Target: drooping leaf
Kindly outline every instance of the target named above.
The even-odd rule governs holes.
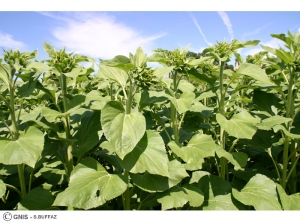
[[[146,171],[151,174],[155,174],[168,177],[170,176],[168,170],[168,164],[169,160],[166,152],[164,142],[158,132],[147,130],[142,138],[135,147],[132,152],[128,153],[123,160],[120,160],[120,163],[123,168],[135,174],[139,173],[143,173]]]
[[[171,141],[168,145],[175,154],[187,163],[186,165],[186,169],[190,170],[194,170],[201,169],[202,167],[202,163],[204,162],[204,158],[214,156],[215,154],[216,149],[216,145],[214,141],[210,135],[202,134],[197,134],[192,137],[187,146],[180,147],[173,141]]]
[[[90,209],[102,205],[106,202],[119,196],[124,193],[127,188],[126,180],[123,175],[115,174],[110,174],[106,171],[104,167],[99,164],[95,159],[88,157],[81,161],[73,170],[70,179],[69,187],[62,192],[58,194],[52,206],[66,206],[79,208],[86,209]]]
[[[132,178],[133,183],[141,189],[148,192],[159,192],[167,190],[181,182],[185,177],[189,176],[187,173],[183,164],[176,160],[171,160],[173,161],[168,162],[168,166],[169,178],[167,177],[158,175],[150,174],[147,172],[143,174],[130,174],[131,180]]]
[[[232,190],[233,194],[234,197],[243,204],[252,206],[257,210],[282,210],[277,197],[276,186],[276,185],[272,180],[265,176],[260,174],[257,174],[253,177],[252,177],[246,185],[240,192],[234,189]]]
[[[296,134],[300,134],[300,111],[298,111],[296,115],[294,117],[292,125],[294,127],[291,129],[291,133]]]
[[[283,123],[287,123],[291,121],[292,121],[292,119],[281,116],[275,115],[277,116],[272,116],[266,119],[262,120],[262,122],[258,124],[257,125],[258,128],[264,130],[269,130],[276,125],[282,124]]]
[[[300,135],[299,134],[295,134],[291,133],[282,125],[277,125],[273,127],[274,132],[279,132],[277,131],[282,130],[283,133],[288,136],[292,138],[300,139]]]
[[[272,109],[272,105],[273,106],[277,108],[280,108],[280,99],[276,97],[276,95],[259,90],[254,90],[253,101],[255,108],[259,110],[268,112],[270,115],[274,115],[274,113]]]
[[[248,76],[263,83],[270,84],[268,85],[272,86],[275,84],[271,82],[268,77],[264,70],[262,69],[258,66],[254,64],[246,63],[242,63],[236,71],[236,73]]]
[[[157,199],[158,202],[162,204],[162,210],[173,209],[171,208],[183,207],[186,203],[190,203],[188,204],[193,207],[197,207],[201,206],[204,200],[204,197],[202,191],[198,188],[192,185],[188,184],[185,185],[181,187],[177,185],[177,186],[173,187],[169,190],[165,191],[162,195],[163,197]]]
[[[171,67],[161,67],[157,68],[153,71],[153,75],[157,77],[155,78],[161,79],[171,72],[173,70],[174,66],[169,66]]]
[[[7,85],[5,86],[9,86],[9,72],[10,74],[9,70],[6,69],[8,68],[6,64],[6,68],[5,65],[0,64],[0,79]]]
[[[246,154],[242,152],[234,152],[230,153],[225,150],[219,146],[217,146],[216,151],[216,153],[219,158],[223,157],[225,158],[234,165],[234,169],[237,170],[239,170],[246,166],[248,158],[247,154]]]
[[[102,130],[101,129],[100,118],[100,111],[86,111],[81,117],[81,123],[76,134],[75,133],[74,138],[78,141],[74,144],[76,145],[73,150],[73,155],[75,156],[79,156],[88,151],[92,149],[99,141],[99,135],[98,131]]]
[[[291,195],[287,195],[283,188],[278,184],[276,184],[277,191],[279,195],[280,201],[283,208],[283,210],[300,210],[300,193],[296,193]]]
[[[54,201],[54,198],[49,191],[41,187],[39,187],[32,189],[30,192],[25,195],[21,202],[18,203],[18,210],[60,210],[56,207],[53,207],[52,205]]]
[[[105,77],[118,83],[119,83],[122,88],[124,88],[126,84],[128,77],[127,73],[123,70],[119,68],[111,67],[107,66],[103,64],[101,64],[100,67],[98,74],[98,76],[104,75]]]
[[[189,82],[185,80],[181,80],[179,83],[178,88],[180,90],[183,92],[193,92],[195,90],[195,86]]]
[[[137,113],[125,114],[124,108],[120,102],[114,101],[109,101],[105,106],[102,111],[101,116],[101,121],[104,134],[109,142],[113,145],[118,156],[122,159],[129,153],[132,151],[139,141],[143,136],[146,130],[146,124],[145,117],[141,113],[135,112]]]
[[[260,122],[260,120],[251,116],[248,112],[243,110],[239,113],[234,115],[230,120],[227,120],[222,114],[218,113],[216,116],[217,121],[220,125],[228,134],[237,138],[240,138],[251,139],[255,133],[257,129],[256,124]]]
[[[241,210],[241,209],[237,207],[238,203],[234,203],[233,198],[232,200],[232,196],[229,192],[228,194],[215,196],[216,197],[206,200],[208,201],[207,206],[205,206],[204,205],[203,210]],[[235,202],[237,202],[236,200]]]
[[[0,179],[0,198],[1,198],[5,195],[6,191],[6,186],[4,182]]]
[[[176,109],[180,115],[181,114],[187,111],[191,106],[195,97],[195,94],[192,92],[183,92],[178,99],[171,96],[168,96],[172,103],[176,108]]]
[[[44,146],[44,136],[41,131],[34,127],[30,127],[24,132],[20,132],[20,136],[17,140],[13,141],[6,139],[0,140],[0,162],[4,164],[12,165],[21,164],[26,164],[34,169],[34,166],[41,154]]]

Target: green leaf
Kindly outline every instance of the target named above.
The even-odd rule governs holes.
[[[30,64],[26,66],[26,68],[27,70],[34,69],[42,72],[50,69],[51,68],[47,65],[41,62],[30,62],[32,63],[28,63]]]
[[[258,109],[262,111],[267,111],[269,114],[274,115],[274,113],[272,109],[272,105],[273,106],[279,109],[281,100],[278,98],[273,94],[258,90],[254,90],[253,99],[253,103],[256,109]]]
[[[141,67],[145,64],[147,60],[147,56],[146,55],[143,51],[141,47],[138,47],[137,51],[136,49],[136,54],[132,57],[132,61],[131,62],[137,67]]]
[[[210,77],[207,75],[201,73],[195,69],[192,69],[188,71],[190,78],[195,81],[199,82],[203,82],[207,83],[211,86],[215,86],[214,85],[217,79],[217,77]]]
[[[159,133],[154,131],[147,130],[142,138],[133,150],[133,151],[126,155],[124,159],[119,161],[122,167],[127,170],[134,174],[148,172],[151,174],[155,174],[168,177],[170,176],[168,170],[168,157],[165,149],[165,145]]]
[[[294,59],[292,54],[291,53],[286,51],[282,49],[276,49],[276,54],[280,59],[284,61],[285,65],[286,64],[292,63]]]
[[[81,123],[76,134],[75,133],[74,138],[78,141],[74,144],[76,145],[73,150],[73,155],[75,156],[79,156],[90,150],[99,143],[99,136],[98,131],[102,130],[101,129],[100,118],[100,111],[86,111],[81,117]]]
[[[0,163],[7,164],[7,165],[26,164],[33,168],[35,164],[39,158],[42,152],[44,144],[44,136],[41,131],[34,127],[29,127],[24,133],[20,131],[20,136],[18,140],[13,141],[6,139],[0,140]]]
[[[264,50],[273,54],[276,55],[276,49],[266,46],[261,45],[261,46]]]
[[[180,90],[183,92],[193,92],[195,90],[195,86],[189,82],[185,80],[181,80],[179,83],[178,88]]]
[[[28,81],[23,83],[19,86],[16,95],[17,93],[18,97],[22,98],[23,97],[27,97],[32,94],[32,93],[36,87],[36,84],[38,80],[38,77],[33,77],[34,73],[30,73],[30,77]]]
[[[281,207],[278,201],[276,189],[276,185],[272,180],[265,176],[260,174],[257,174],[249,180],[249,181],[246,185],[240,192],[234,189],[232,190],[233,194],[234,197],[243,204],[252,206],[257,210],[281,210]]]
[[[115,148],[117,154],[122,160],[129,153],[132,151],[142,137],[143,137],[146,130],[146,124],[145,117],[141,113],[137,113],[125,114],[124,108],[120,102],[114,101],[109,101],[105,106],[102,111],[101,118],[102,127],[105,135],[107,139]]]
[[[234,201],[237,203],[234,203],[233,198],[232,200],[232,195],[229,193],[225,195],[220,195],[216,196],[213,198],[208,199],[207,207],[206,205],[205,207],[204,205],[203,210],[239,210],[239,208],[235,205],[238,205],[237,201]]]
[[[49,44],[45,42],[43,43],[44,49],[51,58],[54,58],[56,55],[56,50]]]
[[[185,177],[189,176],[186,171],[183,164],[176,160],[171,160],[173,161],[168,162],[168,169],[169,177],[170,178],[159,175],[150,174],[147,172],[143,174],[130,174],[131,180],[132,178],[133,183],[141,189],[148,192],[159,192],[167,190],[181,182]]]
[[[157,77],[159,79],[163,78],[164,77],[172,71],[175,66],[171,66],[169,67],[161,67],[157,68],[153,71],[153,75]]]
[[[256,80],[260,81],[260,82],[269,84],[271,86],[275,85],[269,80],[269,79],[267,75],[263,69],[262,69],[258,66],[254,64],[246,63],[242,63],[236,71],[236,73],[244,75],[251,77]]]
[[[6,191],[6,186],[4,182],[0,179],[0,198],[1,198],[5,195]]]
[[[240,138],[251,139],[255,133],[257,129],[256,128],[256,124],[260,122],[260,120],[251,116],[248,112],[243,110],[239,113],[234,115],[230,120],[227,120],[222,114],[218,113],[216,116],[217,121],[220,125],[228,134],[237,138]]]
[[[288,132],[286,128],[282,125],[277,125],[273,127],[273,129],[275,133],[279,131],[280,130],[282,130],[283,133],[291,138],[293,138],[300,139],[300,135],[299,134],[295,134]]]
[[[3,66],[5,65],[0,64],[0,79],[7,85],[5,86],[9,86],[9,81],[10,83],[9,79],[9,75],[10,75],[7,69],[7,67]]]
[[[269,130],[276,125],[282,124],[283,123],[287,123],[291,121],[292,121],[292,119],[281,116],[279,116],[275,115],[277,116],[272,116],[266,119],[262,120],[262,122],[258,124],[257,125],[258,128],[264,130]]]
[[[19,202],[17,207],[19,211],[20,210],[60,210],[56,207],[52,207],[53,201],[54,203],[54,198],[49,191],[42,188],[42,187],[39,187],[32,189],[30,192],[25,195],[21,202]]]
[[[287,195],[283,188],[278,184],[276,184],[277,191],[279,195],[280,201],[283,208],[283,210],[300,210],[300,193],[296,193],[291,195]]]
[[[158,202],[162,204],[162,210],[173,209],[171,208],[183,207],[188,202],[190,206],[195,207],[201,206],[204,200],[204,197],[202,191],[198,188],[192,185],[187,184],[182,187],[178,186],[176,186],[168,190],[163,193],[163,197],[157,199]]]
[[[100,78],[102,74],[103,75],[107,78],[116,82],[123,88],[125,88],[125,87],[128,77],[127,73],[123,70],[119,68],[111,67],[101,64],[100,67],[99,71],[97,75],[98,75]]]
[[[294,117],[292,125],[294,127],[291,129],[291,133],[296,134],[300,134],[300,109]]]
[[[194,100],[195,96],[196,95],[192,92],[183,92],[178,99],[171,96],[168,96],[171,101],[176,108],[177,112],[178,111],[180,115],[181,114],[189,110]]]
[[[180,147],[173,141],[171,141],[168,145],[175,154],[187,163],[186,165],[186,169],[190,170],[194,170],[201,169],[202,167],[202,163],[204,163],[204,158],[209,157],[211,157],[215,155],[216,147],[216,145],[214,141],[210,135],[202,134],[197,134],[192,137],[187,146],[181,147]]]
[[[219,158],[223,157],[225,158],[234,165],[234,169],[236,170],[240,170],[241,169],[247,165],[248,156],[246,153],[240,152],[236,152],[230,153],[225,150],[219,146],[217,146],[216,153]]]
[[[86,209],[90,209],[102,205],[106,202],[119,196],[127,190],[127,185],[125,177],[123,175],[115,174],[109,174],[95,159],[88,157],[81,161],[73,170],[70,179],[69,187],[62,192],[58,194],[52,206],[66,206],[79,208]]]

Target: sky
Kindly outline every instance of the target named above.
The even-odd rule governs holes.
[[[95,7],[91,6],[89,10],[82,11],[80,5],[67,11],[53,8],[49,9],[41,7],[31,8],[23,10],[21,5],[16,11],[7,6],[8,11],[0,10],[0,48],[24,51],[33,51],[37,49],[39,53],[38,59],[48,59],[43,47],[43,42],[47,42],[58,50],[66,47],[68,52],[73,52],[91,57],[99,61],[99,59],[110,59],[117,55],[129,56],[129,52],[133,54],[140,45],[148,57],[158,48],[171,50],[189,45],[189,51],[198,52],[221,41],[231,42],[234,38],[241,41],[252,40],[261,40],[260,44],[272,47],[284,46],[281,42],[271,37],[270,34],[287,33],[288,29],[291,33],[300,32],[300,11],[290,10],[282,11],[278,10],[274,11],[266,10],[262,7],[262,11],[248,11],[242,8],[235,10],[196,10],[192,7],[185,11],[176,9],[170,10],[147,11],[141,7],[134,10],[128,10],[128,6],[123,10],[119,6],[117,10],[105,10],[105,7]],[[244,58],[248,55],[252,55],[262,50],[259,44],[256,48],[245,48],[239,52]]]

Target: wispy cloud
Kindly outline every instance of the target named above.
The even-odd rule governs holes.
[[[221,18],[222,19],[224,23],[227,28],[229,35],[230,33],[231,39],[232,41],[234,38],[234,33],[232,27],[232,25],[228,16],[225,12],[221,11],[218,12],[218,13]]]
[[[244,38],[248,36],[257,35],[258,34],[272,23],[269,23],[265,25],[258,28],[253,31],[244,33],[242,36]]]
[[[0,46],[4,48],[8,48],[14,50],[16,49],[23,50],[28,46],[26,44],[20,41],[14,40],[12,35],[6,34],[8,33],[2,33],[0,30]]]
[[[199,31],[202,36],[204,40],[209,46],[214,45],[206,39],[206,37],[203,32],[201,28],[193,14],[189,12],[189,14],[193,21],[195,25]]]
[[[92,13],[82,13],[52,14],[54,13],[42,13],[43,15],[48,16],[60,21],[60,24],[56,26],[52,29],[52,33],[55,38],[54,44],[60,47],[67,46],[67,50],[72,50],[79,54],[82,54],[93,57],[106,59],[111,58],[117,55],[123,55],[128,56],[129,52],[134,53],[140,45],[147,54],[151,53],[155,45],[154,41],[166,35],[166,33],[155,34],[150,36],[144,35],[130,27],[115,20],[115,18],[106,14]]]

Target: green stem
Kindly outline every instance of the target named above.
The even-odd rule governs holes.
[[[127,170],[124,170],[124,175],[127,181],[127,188],[125,192],[125,193],[122,194],[123,200],[123,204],[124,210],[130,210],[130,197],[129,182],[129,175]]]
[[[32,182],[33,176],[33,172],[31,172],[29,180],[29,182],[28,193],[31,189]]]
[[[170,111],[171,125],[173,129],[174,139],[176,144],[179,145],[179,136],[178,119],[178,114],[176,108],[172,102],[170,100]],[[172,78],[173,76],[174,97],[175,96],[176,98],[177,85],[178,87],[177,80],[177,72],[174,72]]]
[[[65,75],[63,74],[61,74],[60,82],[62,91],[63,108],[63,110],[65,114],[68,110],[67,89],[67,79]],[[70,178],[71,173],[73,169],[73,156],[72,154],[73,146],[72,142],[69,141],[67,145],[67,161],[66,166],[67,164],[67,170],[66,174],[68,179]],[[67,113],[64,117],[64,121],[63,121],[66,134],[66,139],[71,139],[70,128],[70,119],[68,114]]]
[[[221,99],[220,97],[219,109],[219,113],[225,116],[225,96],[226,92],[223,85],[223,73],[225,65],[225,61],[221,61],[221,64],[219,74],[219,79],[220,87],[219,85],[220,95]],[[223,157],[221,157],[221,178],[226,179],[226,174],[228,180],[228,161]],[[226,133],[224,129],[220,126],[220,138],[221,146],[225,151],[226,147],[226,142],[225,144],[226,138]]]
[[[26,194],[26,187],[24,173],[24,164],[20,164],[17,166],[18,170],[19,178],[21,190],[21,197],[23,198]]]

